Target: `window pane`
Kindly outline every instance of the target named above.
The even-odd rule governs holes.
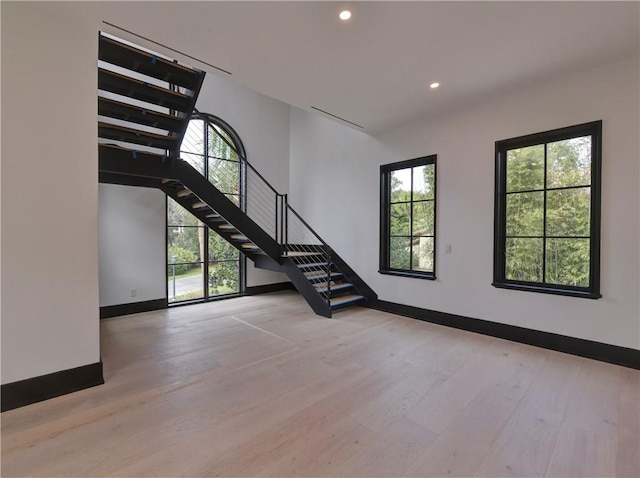
[[[209,158],[209,181],[221,191],[225,193],[237,193],[239,191],[240,175],[239,164],[241,163],[213,158]]]
[[[590,239],[548,239],[546,245],[546,282],[554,284],[583,287],[589,287]]]
[[[530,147],[514,149],[507,151],[506,170],[506,192],[542,189],[544,186],[544,145],[536,145]]]
[[[189,153],[198,153],[202,154],[204,151],[204,125],[202,120],[192,119],[189,122],[185,135],[179,150]]]
[[[547,144],[547,188],[589,185],[591,182],[591,136],[584,136]]]
[[[434,199],[435,187],[435,167],[434,163],[429,165],[425,165],[413,168],[413,200]]]
[[[413,203],[413,236],[429,236],[434,235],[434,209],[435,201],[422,201]]]
[[[412,253],[412,269],[417,271],[430,272],[434,272],[434,238],[430,237],[414,237],[412,243],[413,248]]]
[[[169,302],[176,302],[201,298],[205,297],[203,287],[204,281],[202,263],[195,263],[193,264],[187,264],[177,265],[169,264],[168,273],[167,289]]]
[[[204,174],[204,166],[205,160],[203,155],[183,152],[181,150],[180,154],[180,158],[188,163],[197,170],[200,174]]]
[[[210,261],[233,260],[238,260],[240,252],[233,246],[212,230],[209,230],[208,251]]]
[[[193,262],[197,262],[201,261],[204,254],[204,236],[205,232],[203,227],[181,227],[169,226],[167,233],[168,257],[169,263]]]
[[[203,225],[200,221],[178,203],[171,198],[167,198],[167,224],[170,226],[190,226]]]
[[[235,293],[239,292],[239,265],[238,261],[223,261],[221,262],[211,262],[209,265],[209,272],[208,279],[209,295],[211,296]]]
[[[389,256],[390,262],[389,267],[393,269],[410,269],[410,238],[406,237],[390,237],[390,252]]]
[[[391,205],[390,210],[390,235],[403,235],[410,236],[410,203],[400,203]]]
[[[396,170],[391,172],[390,177],[391,203],[411,200],[411,168],[405,168],[407,169]]]
[[[507,236],[543,236],[543,228],[544,192],[540,192],[524,193],[516,193],[507,195],[506,212],[506,232]]]
[[[590,195],[591,191],[590,187],[583,188],[560,190],[551,190],[547,192],[547,236],[590,236]]]
[[[231,159],[238,160],[238,156],[233,147],[231,146],[233,142],[229,136],[220,129],[211,127],[209,127],[209,156],[211,157],[223,159]]]
[[[531,282],[541,282],[543,279],[542,267],[543,268],[543,239],[532,239],[508,238],[506,241],[506,258],[505,273],[506,279],[511,280]]]

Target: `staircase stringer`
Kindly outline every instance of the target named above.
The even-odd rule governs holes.
[[[282,252],[281,246],[247,215],[195,169],[185,161],[177,160],[174,166],[173,178],[178,180],[196,196],[219,214],[230,224],[247,237],[267,255],[276,261],[280,263]]]

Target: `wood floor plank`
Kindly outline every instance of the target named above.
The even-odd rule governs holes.
[[[412,462],[438,437],[435,433],[403,417],[394,422],[377,434],[375,439],[365,445],[361,451],[351,451],[352,457],[342,466],[338,469],[335,475],[347,478],[356,476],[379,477],[390,477],[401,476],[408,466]]]
[[[484,460],[476,474],[480,477],[497,476],[519,477],[544,476],[549,464],[555,445],[570,399],[570,388],[581,359],[571,357],[548,351],[546,359],[524,397]]]
[[[244,476],[286,477],[375,476],[638,476],[640,372],[362,308],[340,311],[332,320],[316,317],[296,292],[282,292],[101,320],[101,355],[104,362],[105,385],[2,413],[2,476],[17,477]]]
[[[619,413],[617,427],[618,432],[617,441],[616,476],[628,478],[637,478],[640,474],[640,374],[630,369],[620,369],[620,378]]]
[[[512,349],[505,358],[512,362],[512,367],[507,368],[502,364],[501,373],[493,376],[484,389],[472,399],[438,435],[437,439],[425,451],[405,472],[403,476],[415,476],[436,477],[443,476],[466,477],[472,476],[477,470],[528,389],[544,360],[544,356],[535,350],[524,348],[518,351]],[[423,410],[428,415],[437,414],[438,410]]]
[[[619,394],[621,368],[612,365],[594,361],[580,362],[577,374],[577,379],[571,389],[572,396],[566,412],[551,461],[546,475],[552,477],[564,477],[570,474],[576,476],[615,476],[617,455],[617,429],[619,417]]]

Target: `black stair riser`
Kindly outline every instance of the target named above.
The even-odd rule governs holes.
[[[101,36],[99,43],[99,59],[106,62],[173,84],[181,86],[188,89],[193,90],[197,87],[200,73],[201,74],[199,70],[186,67],[158,56],[121,43],[115,40]]]
[[[355,289],[353,285],[348,285],[350,286],[338,288],[334,289],[333,286],[330,291],[322,290],[317,290],[317,292],[325,296],[330,295],[328,296],[335,297],[341,295],[349,294],[354,293]]]
[[[352,306],[361,304],[365,302],[365,301],[364,297],[363,299],[350,301],[342,304],[335,305],[331,305],[331,310],[334,312],[344,309],[352,307]]]
[[[119,102],[101,97],[98,98],[98,114],[104,116],[120,120],[160,129],[175,133],[179,132],[181,128],[183,119],[178,116],[167,115],[143,108]]]
[[[172,91],[99,68],[98,77],[98,89],[133,98],[141,101],[176,110],[185,113],[189,113],[192,109],[192,102],[190,97]]]

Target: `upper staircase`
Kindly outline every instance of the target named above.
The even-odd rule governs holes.
[[[187,66],[102,34],[99,41],[98,98],[99,173],[101,182],[159,188],[254,262],[257,267],[286,273],[293,284],[317,314],[330,318],[335,310],[377,298],[376,294],[357,275],[290,206],[286,194],[279,194],[245,158],[241,158],[245,181],[251,193],[240,208],[188,163],[180,159],[179,149],[205,75],[203,71]]]

